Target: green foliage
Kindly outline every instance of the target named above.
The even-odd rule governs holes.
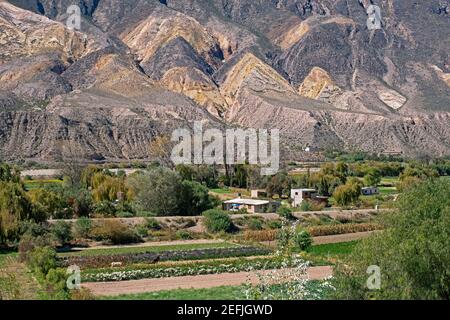
[[[311,236],[306,230],[302,230],[295,235],[295,241],[297,248],[298,248],[303,251],[306,251],[312,246],[313,240]]]
[[[148,229],[155,230],[159,230],[161,229],[161,225],[159,223],[155,218],[146,218],[146,226]]]
[[[282,227],[282,222],[278,220],[270,220],[267,224],[270,229],[281,229]]]
[[[191,232],[184,230],[178,230],[176,233],[176,237],[179,239],[184,240],[188,240],[193,239],[193,236]]]
[[[374,168],[370,168],[364,177],[364,183],[366,187],[377,186],[381,181],[381,177],[382,179],[381,173],[378,169]]]
[[[105,173],[98,172],[94,174],[91,181],[92,189],[92,197],[95,203],[106,202],[112,202],[117,200],[122,201],[127,201],[128,195],[128,189],[125,184],[125,178],[112,176]]]
[[[72,230],[71,224],[67,222],[63,221],[57,221],[56,223],[52,225],[51,230],[51,232],[55,239],[60,245],[64,245],[69,244],[72,239],[73,239]]]
[[[302,202],[300,206],[300,210],[304,212],[313,211],[313,207],[311,203],[311,202],[305,200],[303,201]]]
[[[0,163],[0,181],[6,182],[19,183],[20,183],[20,171],[16,169],[5,163]]]
[[[82,217],[77,220],[76,221],[74,225],[74,233],[77,238],[85,239],[89,238],[89,236],[93,226],[92,220],[86,217]]]
[[[215,209],[211,209],[203,213],[204,220],[203,218],[203,223],[207,230],[212,233],[226,232],[230,232],[233,228],[233,224],[231,219],[229,215],[225,212],[221,210]]]
[[[285,219],[288,220],[294,220],[295,218],[293,214],[293,210],[290,208],[285,206],[281,206],[283,207],[278,208],[277,213],[280,217]]]
[[[263,223],[260,219],[254,218],[252,218],[247,221],[247,225],[248,229],[253,230],[262,230],[263,228]]]
[[[208,188],[204,186],[197,182],[191,181],[186,181],[181,182],[181,189],[179,201],[178,206],[178,211],[181,215],[186,216],[196,216],[209,209],[213,209],[219,202],[210,196]]]
[[[134,196],[136,206],[140,210],[153,212],[160,216],[167,216],[177,214],[179,209],[179,204],[181,189],[181,179],[177,173],[167,169],[161,168],[156,168],[141,174],[137,174],[129,177],[128,182]]]
[[[337,204],[341,206],[347,206],[355,203],[358,201],[361,194],[362,184],[359,180],[355,179],[350,179],[346,184],[338,187],[334,192],[333,196]]]
[[[51,269],[57,268],[57,255],[55,250],[49,247],[38,247],[31,251],[27,262],[30,269],[38,275],[45,278]]]
[[[66,217],[67,203],[58,193],[46,189],[38,188],[28,192],[29,197],[34,208],[41,215],[46,218],[62,218]]]
[[[0,181],[0,244],[4,243],[8,240],[12,240],[18,236],[19,227],[21,221],[31,220],[38,221],[42,220],[44,217],[34,211],[28,197],[20,184],[12,182],[6,182]]]
[[[407,191],[399,197],[397,204],[397,212],[386,215],[385,219],[388,229],[361,242],[345,262],[337,268],[335,284],[337,288],[336,297],[342,299],[439,299],[448,300],[450,296],[450,283],[449,279],[450,269],[450,214],[450,180],[428,180]],[[379,266],[381,270],[381,290],[369,290],[366,285],[368,277],[366,273],[368,267],[374,265]]]
[[[116,208],[110,201],[101,201],[103,202],[98,202],[94,207],[94,212],[96,215],[110,217],[115,217],[117,209]]]

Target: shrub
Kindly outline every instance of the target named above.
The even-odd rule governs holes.
[[[56,223],[52,225],[51,232],[55,239],[55,240],[59,242],[59,244],[64,245],[70,243],[73,237],[72,236],[71,224],[67,222],[63,221],[57,221]]]
[[[272,220],[267,223],[269,224],[267,224],[270,229],[281,229],[282,227],[282,222],[278,220]]]
[[[91,235],[95,240],[102,241],[109,241],[114,244],[121,244],[136,243],[141,241],[141,238],[132,230],[126,225],[116,220],[107,220],[96,226],[92,230]]]
[[[263,228],[263,222],[260,220],[256,218],[253,218],[247,221],[247,225],[248,229],[253,230],[262,230]]]
[[[57,258],[56,251],[49,247],[39,247],[41,248],[36,248],[31,251],[29,255],[28,264],[31,270],[32,270],[37,274],[44,277],[48,274],[50,270],[56,268],[57,264]]]
[[[450,261],[449,241],[450,235],[450,180],[437,179],[429,181],[410,189],[400,196],[396,204],[398,211],[382,216],[388,228],[384,231],[366,239],[357,245],[349,256],[335,269],[334,284],[337,289],[333,298],[341,299],[382,300],[448,300],[450,293],[449,271]],[[367,274],[368,266],[375,265],[381,266],[382,278],[380,290],[370,290],[366,285],[368,276]]]
[[[116,217],[121,218],[132,218],[136,215],[134,213],[126,211],[124,212],[125,211],[121,211],[116,213]]]
[[[80,217],[75,223],[74,228],[75,237],[85,239],[89,238],[91,230],[92,230],[92,220],[86,217]]]
[[[114,217],[116,214],[116,208],[111,202],[107,201],[103,201],[98,203],[97,203],[94,208],[94,213],[97,215],[103,216]]]
[[[148,229],[155,230],[159,230],[161,229],[161,225],[159,223],[155,218],[146,218],[146,226]]]
[[[145,224],[140,224],[135,227],[135,232],[141,237],[148,237],[149,230]]]
[[[302,201],[302,202],[300,206],[300,210],[304,212],[313,211],[312,204],[311,202],[307,201]]]
[[[178,230],[176,233],[176,237],[182,240],[188,240],[193,239],[193,236],[191,232],[184,230]]]
[[[287,220],[291,220],[295,219],[292,209],[284,206],[282,207],[280,207],[277,211],[278,215],[283,218]]]
[[[214,233],[224,232],[228,232],[232,231],[233,225],[232,221],[229,215],[225,212],[221,210],[216,209],[212,209],[204,212],[203,215],[204,219],[203,220],[204,225],[209,232]]]
[[[51,299],[64,300],[68,299],[70,297],[69,290],[67,286],[67,282],[68,276],[65,269],[57,268],[51,268],[48,272],[45,277],[46,292],[50,297]]]
[[[295,243],[298,248],[303,251],[304,251],[308,250],[311,246],[313,242],[311,235],[307,232],[308,231],[303,230],[299,232],[298,232],[295,237]]]

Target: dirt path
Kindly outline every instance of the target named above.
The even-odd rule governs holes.
[[[82,286],[91,290],[94,295],[112,296],[126,294],[133,294],[162,291],[163,290],[186,289],[201,289],[225,286],[237,286],[250,282],[256,285],[259,281],[256,272],[239,272],[237,273],[229,273],[205,275],[175,277],[167,278],[134,280],[115,282],[103,282],[83,283]],[[305,278],[312,280],[320,280],[332,276],[332,268],[328,266],[322,266],[320,267],[313,267],[309,269]],[[275,270],[258,271],[259,274],[269,274]]]
[[[154,242],[156,241],[149,242],[145,242],[137,244],[123,245],[110,245],[94,244],[88,247],[75,247],[71,249],[73,250],[81,251],[86,250],[104,249],[119,248],[129,248],[152,247],[166,246],[183,245],[209,244],[223,243],[227,241],[219,239],[198,239],[196,240],[186,240],[166,241]]]

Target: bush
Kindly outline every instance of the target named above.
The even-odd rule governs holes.
[[[97,215],[109,217],[115,217],[116,215],[116,208],[111,202],[107,201],[103,201],[98,203],[97,203],[94,208],[94,213]]]
[[[45,278],[51,269],[56,268],[57,264],[57,258],[56,251],[49,247],[43,247],[39,248],[35,248],[33,251],[31,251],[29,255],[28,264],[31,270],[33,270],[37,274]]]
[[[428,181],[410,189],[400,196],[396,204],[397,211],[383,216],[388,229],[364,240],[354,248],[351,254],[335,269],[334,284],[337,289],[333,298],[351,300],[359,299],[364,300],[448,300],[450,296],[450,284],[449,280],[450,268],[450,196],[450,180],[438,179]],[[382,278],[380,290],[370,290],[367,286],[368,275],[366,270],[373,265],[380,266]]]
[[[267,223],[269,224],[267,224],[270,229],[281,229],[282,227],[282,222],[278,220],[272,220]]]
[[[80,217],[75,223],[74,227],[75,235],[77,238],[88,239],[90,235],[90,233],[92,229],[92,220],[86,217]]]
[[[295,218],[293,214],[293,213],[292,209],[284,206],[282,207],[281,207],[277,210],[277,214],[281,217],[287,220],[294,220]]]
[[[72,236],[71,224],[67,222],[63,221],[58,221],[51,227],[51,232],[55,239],[61,245],[69,244],[73,237]]]
[[[135,231],[139,236],[144,238],[149,236],[149,231],[146,225],[144,224],[140,224],[135,227]]]
[[[304,230],[299,232],[298,232],[295,237],[295,243],[298,248],[303,251],[304,251],[308,250],[311,246],[313,242],[311,235],[308,232]]]
[[[155,230],[159,230],[161,229],[161,225],[159,223],[155,218],[146,218],[146,226],[148,229]]]
[[[107,220],[96,226],[92,230],[91,235],[95,240],[100,241],[109,241],[113,244],[125,244],[141,242],[142,239],[132,230],[126,225],[116,220]]]
[[[216,209],[212,209],[204,212],[203,215],[204,219],[203,220],[204,225],[209,232],[213,233],[226,232],[230,232],[233,228],[233,224],[231,219],[229,215],[225,212],[221,210]]]
[[[185,240],[189,240],[193,239],[193,236],[191,232],[184,230],[179,230],[176,232],[176,236],[178,239]]]
[[[263,222],[260,220],[256,218],[253,218],[247,221],[247,228],[251,230],[262,230],[263,228]]]
[[[313,211],[312,204],[311,202],[305,200],[304,202],[303,200],[300,206],[300,210],[304,212]]]
[[[70,297],[69,290],[67,286],[67,282],[68,276],[65,269],[59,268],[51,268],[48,272],[45,278],[46,292],[49,295],[51,299],[64,300],[68,299]]]

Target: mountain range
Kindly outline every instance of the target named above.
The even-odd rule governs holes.
[[[282,149],[286,159],[308,158],[305,148],[402,154],[413,157],[424,155],[450,156],[450,1],[445,0],[160,0],[0,0],[0,156],[6,160],[29,159],[51,161],[74,153],[84,160],[142,160],[151,158],[149,145],[155,137],[170,134],[173,129],[192,126],[193,121],[201,121],[210,127],[275,128],[280,129]],[[382,20],[380,29],[367,28],[369,5],[379,5]],[[81,8],[80,30],[69,28],[66,23],[71,17],[67,10],[73,4]]]

